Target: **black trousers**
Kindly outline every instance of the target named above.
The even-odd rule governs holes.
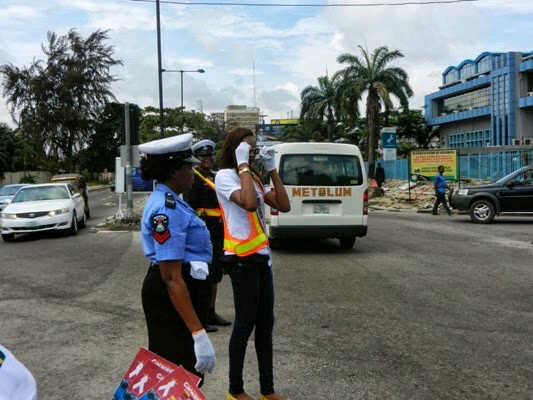
[[[235,319],[229,345],[229,357],[230,367],[229,376],[230,382],[229,391],[232,395],[244,392],[243,371],[247,342],[255,326],[255,345],[260,377],[260,389],[262,394],[267,395],[274,392],[273,375],[272,334],[274,319],[273,307],[274,303],[273,277],[271,268],[268,264],[268,256],[253,255],[239,259],[229,265],[229,271],[233,290],[235,313]]]
[[[438,208],[440,203],[442,203],[448,214],[452,213],[447,203],[446,197],[446,193],[437,192],[436,194],[436,198],[434,203],[432,212],[433,214],[437,214],[438,212]]]
[[[170,299],[166,286],[162,280],[158,265],[151,265],[144,280],[142,290],[142,303],[147,325],[148,334],[149,350],[176,364],[181,365],[190,372],[202,376],[194,368],[196,361],[192,336],[181,317],[176,310]],[[202,281],[194,279],[190,276],[190,264],[182,264],[182,276],[187,285],[193,306],[201,322],[205,324],[208,314],[210,298],[210,286],[207,280]]]

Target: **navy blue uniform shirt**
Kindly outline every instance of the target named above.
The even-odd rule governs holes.
[[[192,208],[169,188],[163,184],[158,184],[155,190],[148,198],[144,208],[141,224],[142,241],[144,254],[151,262],[156,263],[163,261],[179,261],[183,262],[200,261],[210,263],[212,258],[212,247],[208,230],[204,222],[198,217]]]

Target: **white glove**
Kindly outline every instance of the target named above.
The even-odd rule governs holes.
[[[275,169],[275,158],[274,160],[275,153],[274,149],[271,147],[262,147],[259,153],[260,157],[267,172],[269,172]]]
[[[196,360],[195,368],[198,372],[203,373],[208,372],[212,372],[215,366],[216,360],[214,349],[205,329],[202,329],[201,331],[192,335],[194,342],[194,349]]]
[[[239,145],[235,150],[235,155],[237,163],[237,165],[239,165],[243,163],[249,163],[251,145],[244,141],[239,144]]]

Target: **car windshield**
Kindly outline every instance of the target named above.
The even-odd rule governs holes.
[[[503,184],[507,181],[514,175],[518,172],[516,171],[514,171],[510,173],[499,179],[494,182],[497,184]]]
[[[14,195],[21,186],[17,185],[16,186],[12,186],[8,185],[9,186],[5,186],[0,189],[0,196],[10,196]]]
[[[291,154],[282,156],[280,171],[280,175],[282,180],[285,185],[331,186],[339,185],[360,185],[363,181],[363,177],[360,164],[357,157],[348,155],[314,154]]]
[[[31,201],[50,200],[65,199],[69,199],[69,194],[65,186],[48,186],[44,187],[30,187],[21,189],[15,196],[12,201],[12,203],[15,203]]]

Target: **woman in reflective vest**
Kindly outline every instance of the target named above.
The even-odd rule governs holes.
[[[270,148],[264,148],[259,152],[256,146],[256,138],[249,129],[238,128],[228,133],[223,146],[219,170],[215,179],[215,187],[224,225],[224,253],[232,284],[234,298],[235,320],[229,344],[229,391],[225,400],[249,400],[254,399],[244,391],[243,376],[243,369],[248,338],[255,326],[255,344],[259,370],[260,400],[286,400],[275,392],[273,380],[272,334],[274,319],[274,299],[271,255],[265,230],[265,203],[282,212],[287,212],[290,208],[289,199],[274,164],[274,151]],[[267,191],[251,165],[258,153],[265,170],[269,175],[274,187]]]

